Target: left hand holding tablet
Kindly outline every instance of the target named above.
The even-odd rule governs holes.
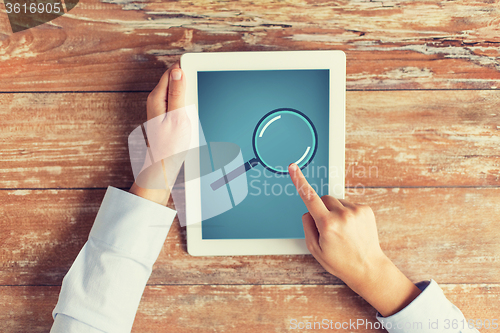
[[[151,167],[145,166],[131,188],[129,192],[160,204],[166,205],[170,196],[170,192],[183,162],[183,153],[187,151],[189,145],[191,124],[184,109],[185,103],[186,81],[178,62],[164,73],[158,84],[149,95],[147,101],[147,123],[145,127],[148,140],[148,152],[152,155],[154,160],[162,160]],[[165,189],[157,189],[158,177],[164,184]],[[148,182],[157,185],[149,187]],[[170,158],[163,160],[166,156]]]

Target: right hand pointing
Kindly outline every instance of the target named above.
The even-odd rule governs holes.
[[[309,212],[302,216],[305,238],[308,250],[327,271],[341,279],[352,289],[370,303],[384,316],[390,315],[402,309],[408,304],[420,293],[419,289],[404,276],[385,255],[380,247],[374,215],[370,207],[353,203],[327,195],[320,198],[305,178],[299,167],[295,164],[291,164],[288,169],[292,180],[300,196],[304,202]]]
[[[289,169],[292,180],[309,212],[302,216],[306,243],[310,252],[327,271],[348,283],[357,279],[370,264],[384,255],[380,247],[374,215],[370,207],[351,203],[326,195],[320,198],[309,184],[296,164],[290,164]]]

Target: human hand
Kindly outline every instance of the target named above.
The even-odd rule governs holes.
[[[404,276],[382,251],[379,242],[374,214],[370,207],[353,203],[327,195],[320,198],[309,184],[296,164],[290,164],[289,171],[291,178],[300,196],[304,202],[309,212],[302,216],[305,238],[308,249],[315,258],[327,271],[343,280],[347,285],[371,304],[384,316],[392,315],[406,306],[420,293],[419,289]]]
[[[306,243],[310,252],[327,271],[341,279],[346,283],[355,284],[364,276],[366,271],[370,270],[371,266],[381,261],[385,256],[380,247],[374,215],[370,207],[351,203],[345,200],[339,200],[331,196],[326,195],[320,198],[309,184],[296,164],[290,164],[289,169],[292,180],[299,194],[303,200],[309,212],[302,215]]]
[[[152,201],[166,205],[170,196],[170,191],[181,167],[190,142],[191,128],[189,119],[184,109],[186,84],[185,77],[177,62],[163,74],[158,84],[149,95],[147,101],[147,122],[145,126],[146,135],[148,140],[148,152],[155,162],[153,164],[146,162],[130,190],[130,192]]]

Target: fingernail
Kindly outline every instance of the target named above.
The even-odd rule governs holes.
[[[171,72],[171,79],[174,80],[180,80],[182,75],[181,71],[178,69],[173,69]]]
[[[289,166],[290,169],[294,171],[297,169],[297,165],[295,163],[291,163]]]

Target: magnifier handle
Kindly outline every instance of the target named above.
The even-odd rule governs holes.
[[[211,187],[214,191],[218,189],[224,185],[228,183],[239,176],[243,174],[255,166],[259,164],[259,162],[255,157],[247,162],[230,172],[217,180],[210,185]]]

